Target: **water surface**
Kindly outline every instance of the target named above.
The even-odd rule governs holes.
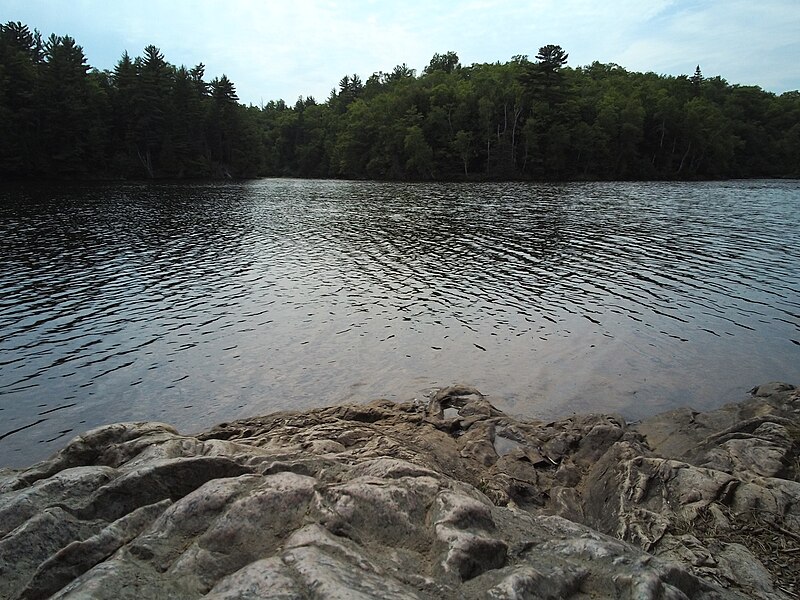
[[[516,184],[399,184],[331,181],[263,180],[243,183],[22,186],[0,189],[0,465],[23,465],[46,456],[85,429],[112,421],[161,420],[189,433],[235,417],[375,398],[424,399],[433,389],[458,381],[478,386],[506,412],[545,419],[584,411],[614,411],[632,420],[686,403],[703,410],[744,396],[748,387],[771,380],[800,381],[800,182]]]

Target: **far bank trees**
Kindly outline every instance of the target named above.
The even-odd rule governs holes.
[[[0,177],[103,177],[156,178],[287,176],[396,179],[524,179],[547,180],[600,179],[659,179],[800,176],[800,92],[775,95],[756,87],[730,84],[720,77],[705,77],[698,66],[691,77],[629,72],[619,65],[596,63],[580,67],[568,67],[568,53],[556,44],[543,45],[532,60],[521,54],[507,62],[462,65],[456,52],[437,53],[419,75],[405,63],[363,79],[357,74],[346,74],[324,102],[300,97],[292,106],[279,99],[258,107],[241,105],[233,82],[225,74],[208,80],[203,63],[190,68],[170,64],[156,46],[147,46],[137,58],[125,52],[111,72],[91,69],[78,42],[68,36],[42,36],[19,22],[0,25]]]

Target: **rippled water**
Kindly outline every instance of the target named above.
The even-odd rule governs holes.
[[[778,379],[800,382],[800,181],[760,181],[688,184],[644,183],[427,185],[291,180],[266,180],[231,184],[121,184],[7,187],[0,190],[0,465],[22,465],[53,452],[79,431],[114,420],[164,420],[187,433],[229,419],[265,412],[384,397],[401,400],[423,397],[434,388],[458,381],[475,384],[511,413],[548,418],[581,411],[615,411],[633,419],[688,402],[701,409],[743,396],[751,385]]]

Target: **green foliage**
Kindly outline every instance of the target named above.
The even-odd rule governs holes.
[[[265,172],[265,151],[260,117],[239,104],[234,84],[224,75],[206,84],[203,64],[190,68],[172,66],[156,46],[147,46],[140,57],[133,58],[125,51],[111,73],[89,69],[82,48],[71,37],[52,35],[45,40],[18,22],[0,26],[0,176],[50,178],[99,177],[232,177],[255,176]]]
[[[407,172],[411,177],[425,179],[433,177],[431,171],[433,164],[433,152],[430,146],[427,142],[421,129],[418,125],[414,125],[409,128],[404,140],[404,147],[407,158],[406,163]]]
[[[536,56],[540,69],[546,73],[551,74],[556,72],[567,63],[568,55],[560,46],[549,44],[540,48]]]
[[[568,55],[559,45],[542,45],[532,61],[519,54],[506,63],[462,65],[456,52],[436,53],[419,76],[405,63],[362,80],[358,74],[345,75],[324,103],[301,97],[291,106],[280,99],[259,107],[241,105],[233,82],[225,74],[207,81],[203,63],[191,68],[171,65],[156,46],[147,46],[138,58],[124,53],[111,73],[89,68],[81,47],[70,36],[43,36],[19,22],[0,25],[0,177],[124,177],[149,178],[285,176],[402,179],[665,179],[776,176],[800,176],[800,92],[775,95],[754,87],[730,85],[722,77],[704,77],[698,65],[693,75],[674,77],[627,71],[618,65],[598,63],[574,68],[567,66]]]
[[[442,55],[435,53],[428,66],[424,70],[424,74],[428,75],[436,71],[441,71],[445,73],[451,73],[461,68],[461,65],[458,57],[456,53],[452,51],[449,51]]]

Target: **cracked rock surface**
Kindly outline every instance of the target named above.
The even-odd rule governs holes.
[[[182,435],[164,423],[113,424],[82,434],[50,459],[23,471],[0,471],[0,598],[194,598],[233,599],[260,598],[635,598],[639,599],[794,598],[800,596],[800,393],[787,383],[755,387],[750,400],[704,414],[682,408],[633,426],[612,415],[584,415],[553,422],[523,421],[507,416],[490,405],[477,390],[459,385],[438,392],[428,404],[380,402],[265,416],[224,424],[196,436]]]

